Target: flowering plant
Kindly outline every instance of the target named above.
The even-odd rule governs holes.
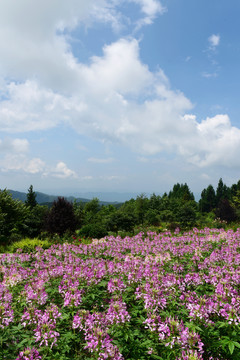
[[[18,252],[14,254],[0,254],[0,359],[15,360],[41,360],[113,359],[212,360],[238,360],[240,356],[240,271],[240,230],[207,229],[199,230],[195,228],[191,231],[182,234],[177,231],[173,234],[166,232],[158,234],[151,232],[123,238],[110,236],[87,244],[55,244],[45,250],[40,247],[33,253]]]

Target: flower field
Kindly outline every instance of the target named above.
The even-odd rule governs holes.
[[[95,240],[89,245],[57,244],[46,250],[38,248],[32,253],[0,254],[0,359],[15,360],[46,359],[50,360],[85,359],[152,359],[185,360],[203,359],[220,360],[240,359],[240,228],[236,232],[213,229],[194,230],[183,234],[166,232],[159,234],[150,232],[145,236],[141,233],[131,238],[109,237],[99,240]]]

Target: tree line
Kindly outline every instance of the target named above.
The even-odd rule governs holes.
[[[201,199],[197,202],[187,184],[175,184],[169,192],[160,196],[153,193],[149,198],[144,194],[118,205],[100,205],[99,199],[95,198],[86,203],[70,202],[63,197],[56,199],[50,208],[44,205],[39,205],[36,200],[36,195],[31,184],[28,190],[27,197],[25,202],[13,198],[7,189],[0,190],[0,243],[6,243],[24,237],[37,237],[58,235],[59,236],[73,235],[89,237],[102,237],[110,233],[116,233],[120,231],[133,232],[136,227],[156,227],[160,230],[164,228],[172,230],[178,227],[183,230],[195,227],[221,227],[231,223],[237,223],[240,219],[240,180],[229,188],[220,178],[216,189],[211,185],[201,191]]]

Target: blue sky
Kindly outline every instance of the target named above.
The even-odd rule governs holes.
[[[107,192],[162,193],[170,190],[176,182],[187,183],[193,192],[197,193],[210,184],[216,186],[220,176],[228,186],[240,180],[240,99],[240,25],[239,21],[240,5],[239,0],[161,0],[58,0],[35,2],[28,0],[0,0],[0,187],[24,191],[32,184],[35,190],[56,194],[73,194],[77,192]]]

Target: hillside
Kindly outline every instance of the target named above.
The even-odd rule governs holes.
[[[58,197],[63,195],[50,195],[36,191],[36,199],[39,205],[51,205]],[[9,191],[12,195],[13,199],[17,199],[21,201],[25,202],[27,194],[28,193],[22,192],[21,192],[9,189]],[[77,202],[81,202],[86,203],[91,201],[91,199],[77,197],[71,196],[64,196],[68,201],[73,202],[75,199]],[[117,202],[99,201],[100,205],[118,205],[121,203]]]

